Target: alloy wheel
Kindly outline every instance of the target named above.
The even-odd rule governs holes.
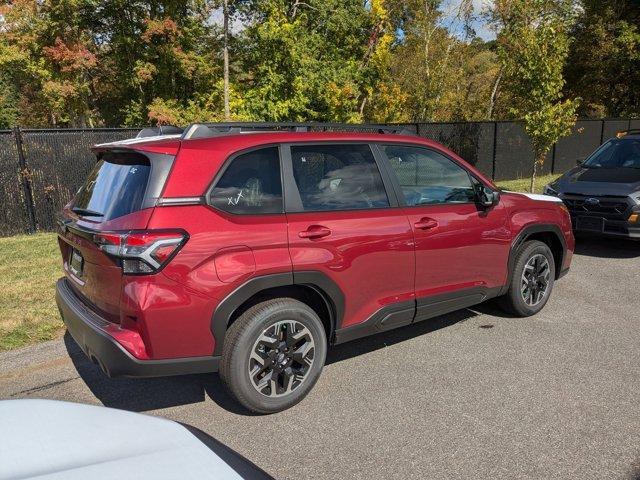
[[[543,254],[535,254],[526,262],[521,279],[521,294],[524,301],[528,306],[537,306],[545,297],[549,289],[550,279],[550,267],[548,259]]]
[[[251,350],[248,369],[252,385],[260,393],[269,397],[279,397],[289,394],[300,386],[308,376],[314,362],[315,344],[309,329],[301,323],[293,320],[285,320],[276,323],[266,328],[255,342]]]

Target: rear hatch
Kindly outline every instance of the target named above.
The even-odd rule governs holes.
[[[120,302],[123,279],[122,263],[104,248],[105,241],[118,237],[117,233],[142,230],[146,228],[157,200],[161,193],[175,157],[171,155],[119,149],[97,151],[97,162],[84,184],[73,199],[63,210],[60,220],[59,244],[64,264],[65,274],[81,299],[106,319],[113,322],[120,322]]]

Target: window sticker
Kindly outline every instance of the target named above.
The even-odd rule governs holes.
[[[237,206],[241,198],[243,198],[243,191],[241,188],[240,190],[235,198],[233,197],[227,197],[228,199],[228,205],[235,206]]]

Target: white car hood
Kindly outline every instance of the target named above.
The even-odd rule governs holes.
[[[0,400],[0,422],[2,434],[0,445],[0,479],[25,479],[37,477],[41,479],[109,479],[120,478],[151,479],[240,479],[239,474],[180,424],[164,419],[103,407],[45,400]]]

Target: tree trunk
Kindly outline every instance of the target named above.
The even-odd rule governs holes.
[[[228,50],[229,28],[229,0],[224,0],[223,5],[223,19],[224,41],[223,59],[224,65],[224,115],[225,121],[230,121],[229,87],[229,54]]]
[[[487,118],[489,120],[491,120],[493,116],[493,112],[495,104],[496,97],[503,70],[502,65],[499,70],[498,74],[495,80],[490,98],[489,109],[488,107]]]
[[[536,155],[535,160],[533,164],[533,168],[530,185],[530,193],[535,193],[535,184],[537,169],[538,165],[541,166],[543,165],[545,160],[546,154],[546,152]]]
[[[531,193],[534,193],[535,183],[536,174],[537,164],[537,159],[536,159],[533,164],[533,169],[530,184],[530,189],[529,189]]]

